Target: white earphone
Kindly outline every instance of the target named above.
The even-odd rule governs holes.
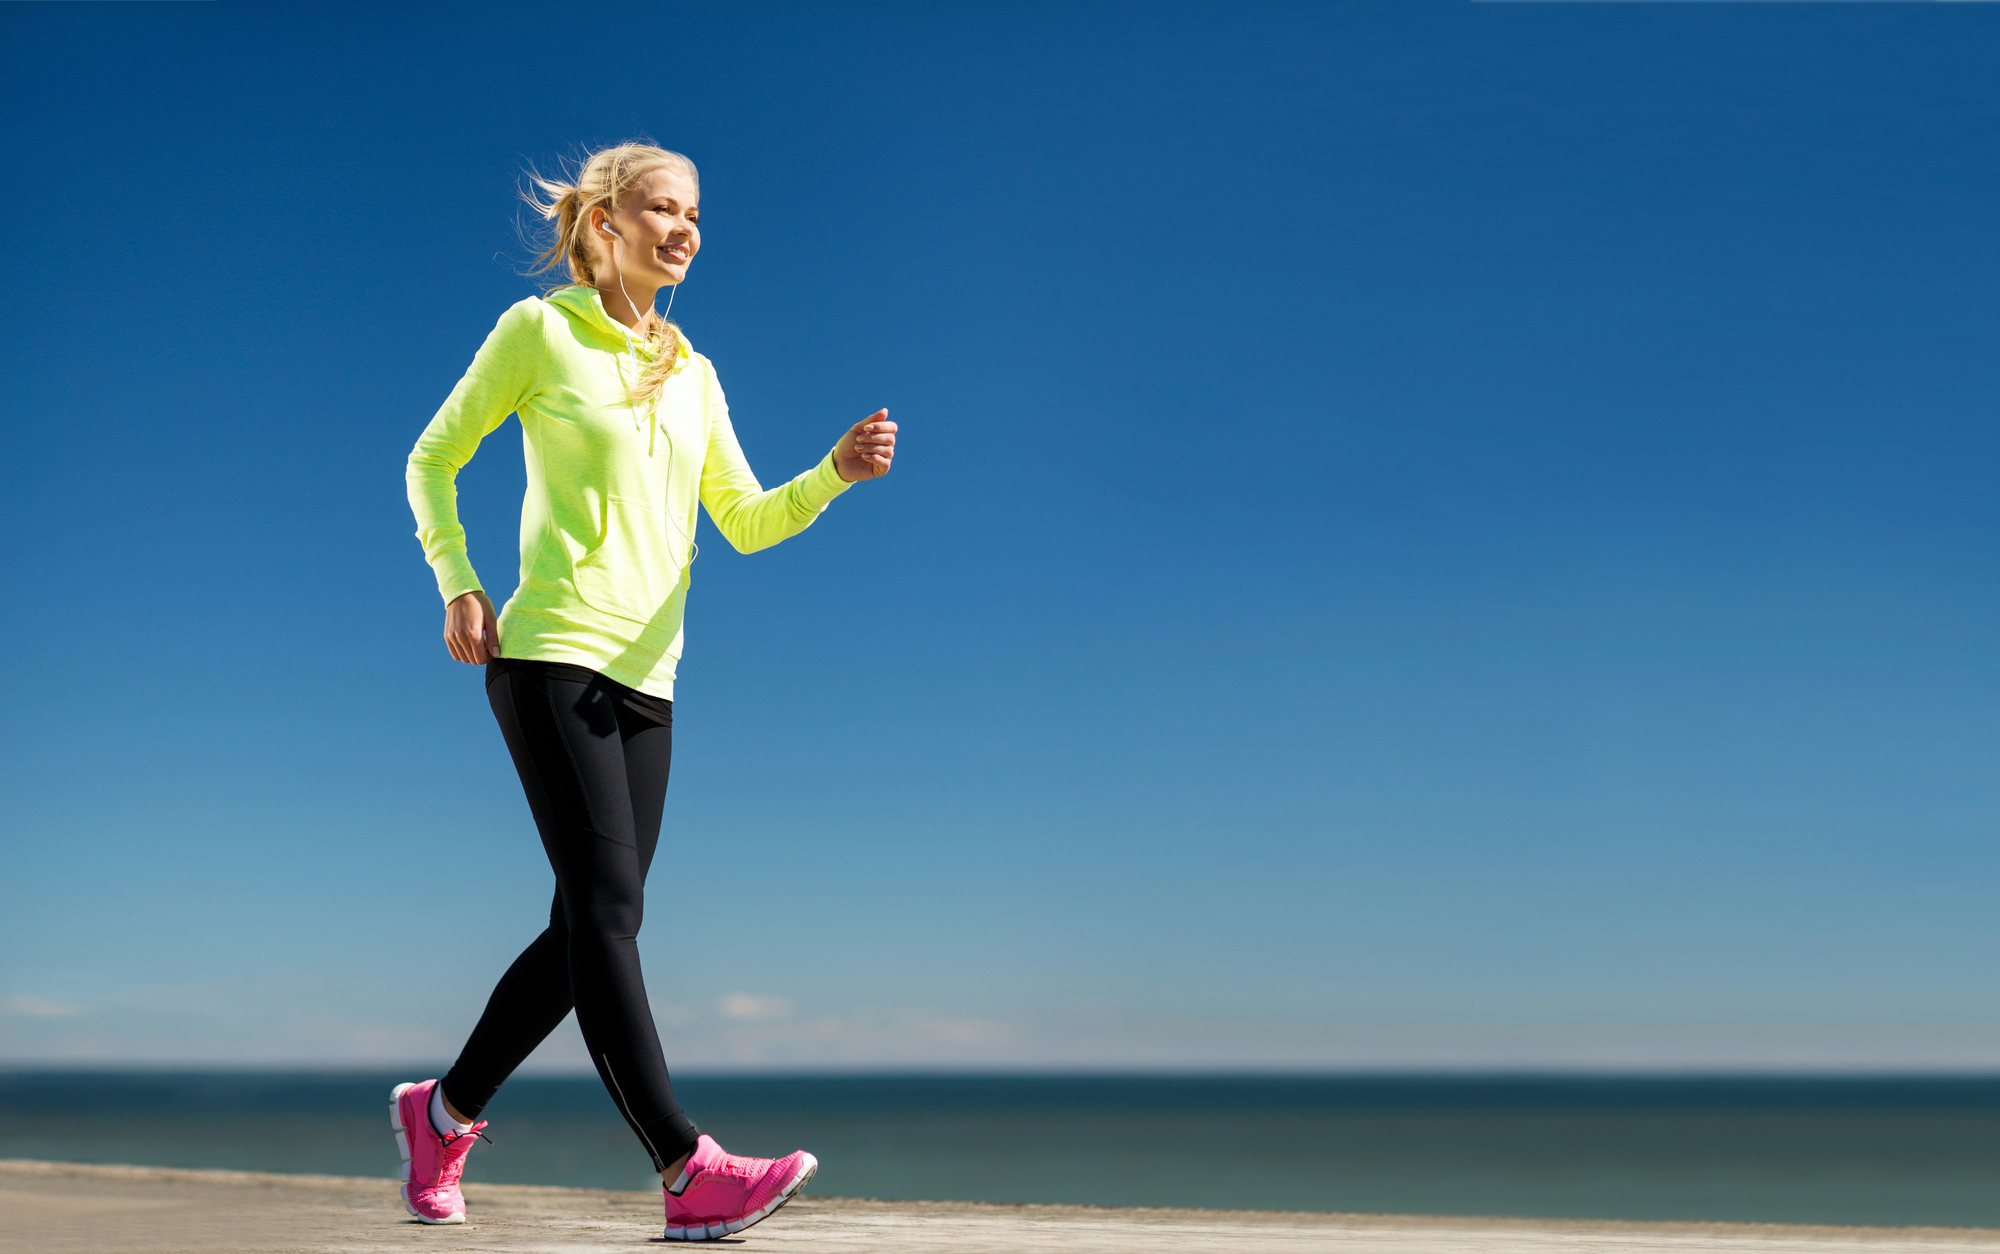
[[[621,270],[619,278],[621,292],[625,295],[628,304],[633,310],[635,314],[643,319],[644,314],[625,290]],[[622,243],[622,236],[612,228],[607,218],[599,221],[599,229]],[[670,315],[674,297],[677,293],[678,284],[670,292],[668,310],[659,316],[664,318]]]

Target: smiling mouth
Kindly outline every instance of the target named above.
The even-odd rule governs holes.
[[[685,249],[670,247],[661,247],[656,249],[656,255],[665,261],[677,263],[685,262],[688,256]]]

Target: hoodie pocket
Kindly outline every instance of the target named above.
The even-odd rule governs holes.
[[[685,565],[678,547],[670,538],[675,531],[665,512],[643,503],[608,495],[605,499],[601,542],[572,563],[576,591],[585,603],[598,610],[643,623],[651,623],[680,588]]]

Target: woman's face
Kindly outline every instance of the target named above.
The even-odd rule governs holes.
[[[615,260],[629,284],[654,289],[680,283],[700,246],[698,192],[692,181],[679,170],[663,167],[649,172],[618,204],[608,223],[620,238],[614,239],[596,227],[592,232],[606,259]]]

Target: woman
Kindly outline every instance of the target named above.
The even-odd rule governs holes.
[[[657,845],[670,759],[672,698],[698,499],[720,532],[744,553],[804,531],[847,485],[889,472],[897,430],[883,409],[847,430],[820,464],[778,488],[762,490],[741,453],[714,369],[654,307],[657,290],[681,283],[700,246],[697,170],[683,155],[630,143],[591,154],[572,183],[538,178],[532,202],[555,229],[539,271],[565,266],[571,283],[507,309],[411,453],[406,479],[420,539],[446,605],[444,640],[454,660],[485,666],[487,696],[522,782],[557,884],[549,925],[503,975],[453,1067],[440,1079],[395,1087],[390,1116],[405,1165],[405,1205],[424,1223],[464,1222],[459,1180],[468,1148],[486,1126],[478,1117],[505,1079],[573,1008],[599,1075],[663,1178],[667,1239],[704,1240],[738,1232],[786,1203],[816,1170],[816,1159],[802,1151],[774,1161],[729,1155],[695,1127],[675,1100],[642,978],[637,944],[644,880]],[[455,474],[511,412],[520,415],[527,466],[518,588],[498,616],[470,564],[456,512]]]

